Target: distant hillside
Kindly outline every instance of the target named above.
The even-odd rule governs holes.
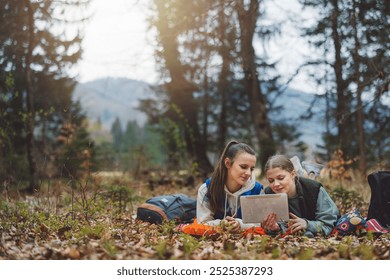
[[[129,120],[136,120],[140,126],[146,122],[146,115],[135,108],[139,105],[139,99],[152,96],[152,90],[149,84],[141,81],[137,81],[124,78],[105,78],[84,83],[80,83],[76,88],[73,96],[75,100],[80,100],[81,104],[91,121],[95,122],[100,118],[104,128],[108,131],[117,116],[124,127]],[[315,114],[313,118],[308,120],[300,120],[299,118],[302,114],[306,113],[314,97],[314,95],[291,89],[287,89],[282,95],[277,98],[275,105],[285,107],[279,111],[271,112],[270,116],[272,120],[286,120],[297,123],[299,131],[302,133],[302,140],[314,148],[319,144],[322,144],[322,135],[325,127],[323,119],[325,109],[325,105],[323,101],[317,102],[313,110]]]
[[[318,145],[323,145],[322,135],[325,131],[325,125],[324,118],[326,106],[324,99],[316,100],[314,105],[311,104],[316,95],[293,89],[288,89],[276,99],[275,106],[284,106],[280,111],[270,113],[270,118],[273,120],[285,120],[289,122],[297,124],[297,129],[302,133],[301,140],[310,145],[314,149]],[[308,119],[301,119],[301,115],[307,115],[309,108],[313,114],[312,118]]]
[[[129,120],[136,120],[140,126],[146,122],[146,115],[138,110],[139,100],[142,98],[149,97],[152,92],[149,85],[145,82],[132,80],[124,78],[105,78],[83,83],[79,83],[75,89],[73,96],[74,100],[79,100],[88,117],[92,122],[96,122],[100,118],[104,128],[109,131],[116,117],[118,117],[124,127]]]

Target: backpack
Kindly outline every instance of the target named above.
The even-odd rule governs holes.
[[[369,185],[371,189],[371,197],[368,212],[367,220],[372,219],[376,219],[380,224],[386,228],[390,228],[390,171],[380,171],[369,174],[367,178]]]
[[[137,219],[147,222],[158,224],[162,224],[164,222],[174,221],[178,223],[191,223],[194,219],[196,215],[196,200],[189,197],[189,196],[182,194],[171,194],[167,195],[157,196],[149,199],[144,203],[140,205],[137,209]]]
[[[358,209],[354,209],[341,216],[337,221],[335,226],[334,233],[337,233],[344,236],[345,235],[350,235],[352,234],[359,235],[366,232],[366,228],[368,227],[366,220],[362,217],[360,212]]]

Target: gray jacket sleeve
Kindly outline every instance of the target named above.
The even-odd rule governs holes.
[[[219,219],[214,219],[214,213],[211,211],[209,203],[207,199],[205,199],[207,188],[206,184],[205,183],[200,186],[198,190],[197,201],[196,214],[198,223],[201,223],[209,225],[216,226],[220,224],[221,220]]]
[[[317,234],[321,234],[325,236],[329,235],[332,231],[338,218],[339,214],[337,207],[326,191],[322,186],[319,192],[318,197],[315,216],[315,220],[311,221],[307,220],[308,226],[306,230],[311,232],[315,235]]]

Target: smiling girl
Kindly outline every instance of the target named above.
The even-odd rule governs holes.
[[[293,233],[303,230],[305,235],[311,237],[318,234],[326,236],[331,233],[339,215],[337,207],[324,188],[319,182],[309,179],[297,176],[292,161],[285,156],[281,155],[275,155],[268,160],[265,166],[266,178],[270,184],[265,190],[265,194],[280,193],[286,193],[288,197],[288,201],[290,214],[290,219],[288,224],[288,229]],[[271,232],[286,231],[287,226],[284,222],[279,222],[275,214],[271,214],[261,223],[264,229]]]
[[[197,216],[198,222],[210,225],[220,225],[222,223],[226,224],[231,232],[238,232],[243,229],[253,226],[253,224],[243,224],[242,219],[240,205],[240,196],[247,195],[259,195],[263,187],[260,183],[256,182],[254,174],[254,170],[256,162],[256,158],[254,150],[246,144],[235,141],[231,141],[225,147],[221,155],[211,178],[201,185],[198,190],[197,203]]]

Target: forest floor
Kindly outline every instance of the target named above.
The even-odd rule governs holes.
[[[149,174],[147,179],[132,179],[128,176],[121,175],[111,176],[102,173],[76,182],[53,180],[42,182],[40,192],[32,196],[27,196],[21,191],[3,189],[0,196],[0,260],[29,259],[51,260],[56,259],[74,259],[137,260],[184,259],[190,260],[207,259],[219,260],[230,259],[375,259],[390,259],[390,234],[375,235],[371,234],[309,238],[296,235],[279,236],[273,237],[262,235],[244,237],[240,234],[225,233],[212,237],[196,237],[177,231],[177,225],[170,223],[156,225],[136,220],[136,212],[137,206],[152,196],[173,193],[183,193],[195,198],[199,181],[190,186],[184,186],[183,179],[175,179],[159,174],[153,177]],[[325,186],[341,209],[341,214],[358,207],[364,217],[367,210],[369,195],[368,186],[363,183],[349,182],[347,187],[338,189],[331,186],[333,182],[324,180]]]

